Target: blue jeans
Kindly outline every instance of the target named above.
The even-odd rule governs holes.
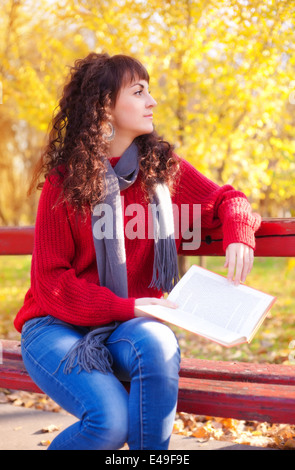
[[[37,385],[60,406],[78,418],[78,421],[60,433],[49,446],[49,450],[87,450],[118,449],[127,442],[130,450],[144,449],[149,450],[160,449],[167,450],[172,431],[177,402],[180,353],[177,341],[171,329],[160,322],[141,317],[122,323],[118,327],[109,337],[106,343],[113,357],[113,373],[104,373],[94,370],[90,373],[82,371],[78,374],[78,366],[69,374],[63,373],[63,366],[59,367],[61,361],[75,342],[88,332],[87,328],[74,326],[50,316],[27,320],[22,331],[22,353],[24,362],[28,372]],[[130,390],[128,394],[121,381],[130,381]]]

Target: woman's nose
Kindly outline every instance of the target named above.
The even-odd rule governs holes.
[[[154,98],[150,95],[148,95],[148,99],[146,103],[146,107],[149,108],[149,107],[153,107],[157,106],[157,103]]]

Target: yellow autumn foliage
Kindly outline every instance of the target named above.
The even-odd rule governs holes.
[[[147,67],[151,76],[151,91],[158,103],[155,120],[158,132],[176,145],[176,151],[209,177],[221,184],[229,183],[245,192],[256,209],[266,216],[294,216],[295,186],[295,82],[294,77],[295,55],[295,0],[270,0],[266,2],[231,0],[215,2],[204,0],[120,0],[6,0],[2,0],[0,20],[0,186],[0,224],[19,224],[34,223],[37,199],[27,200],[25,195],[32,169],[38,157],[69,66],[76,60],[91,51],[130,54],[140,59]]]

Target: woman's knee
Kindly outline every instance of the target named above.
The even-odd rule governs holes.
[[[158,370],[165,375],[178,375],[180,364],[180,351],[177,339],[173,331],[166,325],[160,322],[147,320],[141,322],[140,331],[134,344],[138,356],[140,356],[146,367],[153,368],[157,371]]]

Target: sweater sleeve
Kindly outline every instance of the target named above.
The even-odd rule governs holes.
[[[255,233],[261,223],[261,219],[260,215],[253,213],[250,205],[245,195],[241,192],[236,190],[230,185],[219,186],[200,173],[188,162],[181,158],[181,166],[179,186],[176,197],[179,204],[201,204],[201,227],[211,229],[222,225],[223,235],[223,247],[225,251],[227,246],[232,243],[243,243],[255,249]],[[193,220],[190,215],[189,224],[193,226]]]
[[[115,321],[124,321],[134,317],[134,298],[123,299],[117,296],[107,288],[99,286],[94,282],[90,282],[82,277],[77,277],[74,267],[75,250],[80,248],[75,246],[67,211],[66,205],[58,202],[61,189],[57,184],[50,184],[47,178],[40,197],[35,227],[35,241],[32,262],[32,275],[31,283],[32,293],[40,308],[45,312],[71,324],[86,326],[95,326]]]

